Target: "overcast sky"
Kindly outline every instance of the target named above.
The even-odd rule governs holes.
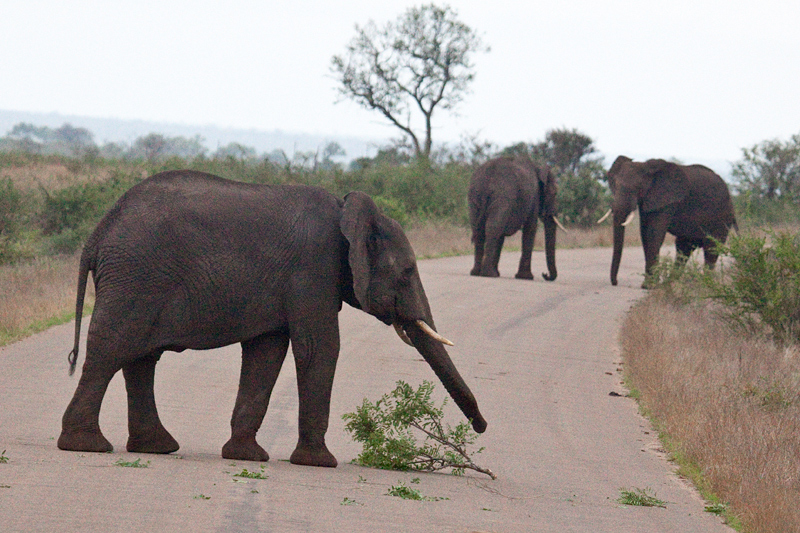
[[[638,158],[676,157],[686,162],[740,159],[742,149],[764,140],[800,134],[800,3],[796,0],[581,1],[451,0],[462,21],[478,31],[492,51],[475,57],[477,78],[455,117],[442,110],[434,116],[434,141],[457,141],[464,132],[503,146],[516,142],[541,140],[548,129],[567,126],[588,134],[610,159],[622,154]],[[0,15],[0,109],[264,129],[389,139],[398,134],[377,115],[347,101],[338,103],[330,67],[332,55],[342,53],[354,33],[354,25],[392,20],[417,2],[400,1],[242,0],[73,1],[5,0]]]

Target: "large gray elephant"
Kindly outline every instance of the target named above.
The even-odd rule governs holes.
[[[493,277],[500,276],[498,266],[504,239],[522,229],[522,251],[518,271],[514,277],[521,279],[532,279],[531,258],[539,218],[543,221],[545,232],[545,249],[548,272],[541,275],[547,281],[555,281],[557,274],[555,258],[556,234],[556,200],[557,188],[556,181],[548,166],[535,163],[527,157],[495,157],[477,168],[471,178],[468,196],[470,221],[475,252],[474,264],[470,275]]]
[[[343,301],[391,325],[421,353],[478,433],[487,428],[474,397],[441,344],[447,340],[437,334],[411,246],[397,222],[381,214],[371,199],[363,193],[351,193],[342,200],[317,187],[245,184],[194,171],[172,171],[156,175],[129,189],[105,216],[89,238],[81,256],[76,310],[75,343],[70,356],[70,372],[74,371],[78,351],[81,316],[88,274],[92,271],[97,297],[89,329],[86,358],[77,389],[63,416],[58,448],[68,450],[102,452],[113,450],[99,428],[100,405],[111,378],[122,368],[128,396],[129,452],[168,453],[178,450],[178,444],[160,422],[154,397],[154,371],[162,352],[214,348],[241,342],[242,364],[238,393],[231,421],[232,436],[222,449],[223,458],[266,462],[269,456],[256,440],[273,388],[291,342],[297,373],[299,401],[299,440],[290,460],[296,464],[335,467],[338,463],[325,444],[334,374],[340,346],[338,316]]]
[[[715,241],[725,242],[729,231],[736,223],[732,202],[727,186],[720,176],[707,167],[700,165],[685,166],[659,159],[652,159],[645,162],[635,162],[624,156],[618,156],[608,172],[609,184],[613,195],[612,208],[601,221],[613,212],[613,252],[610,276],[612,285],[617,285],[617,278],[624,242],[625,227],[638,207],[640,216],[640,233],[645,256],[645,275],[650,275],[658,260],[659,252],[667,231],[676,237],[676,246],[679,261],[685,261],[695,248],[702,247],[706,266],[713,268],[718,256],[715,250]],[[642,288],[649,286],[646,278]]]

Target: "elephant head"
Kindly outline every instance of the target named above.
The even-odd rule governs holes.
[[[453,344],[436,333],[432,315],[417,268],[415,255],[400,225],[392,219],[382,214],[369,196],[358,191],[346,195],[341,220],[341,230],[349,245],[348,261],[352,277],[352,290],[355,301],[351,303],[385,323],[394,326],[401,338],[416,348],[431,367],[457,405],[472,422],[473,428],[478,432],[484,432],[487,424],[478,409],[476,400],[453,364],[443,344]]]
[[[629,157],[619,156],[614,162],[608,172],[608,179],[613,197],[610,213],[613,213],[613,253],[610,277],[612,285],[617,285],[617,277],[624,243],[625,227],[631,220],[638,206],[641,217],[663,210],[683,200],[686,196],[688,188],[688,180],[684,171],[679,165],[660,159],[652,159],[645,162],[633,162]]]

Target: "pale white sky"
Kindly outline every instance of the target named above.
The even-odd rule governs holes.
[[[434,141],[457,141],[464,132],[503,146],[517,141],[540,141],[547,130],[556,127],[576,128],[592,137],[609,162],[620,153],[638,158],[674,156],[686,162],[740,159],[741,150],[763,140],[800,133],[800,3],[796,0],[581,1],[451,0],[461,19],[479,32],[492,52],[476,56],[477,77],[457,116],[441,111],[436,115]],[[392,20],[415,2],[397,0],[369,1],[124,0],[108,1],[5,0],[0,15],[0,109],[193,124],[355,136],[378,140],[396,137],[398,132],[372,113],[350,102],[338,103],[329,63],[354,35],[354,24]]]

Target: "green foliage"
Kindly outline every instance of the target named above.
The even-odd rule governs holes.
[[[559,218],[565,223],[585,228],[595,227],[597,221],[606,211],[610,204],[610,196],[608,190],[599,180],[599,176],[604,175],[604,170],[598,162],[592,162],[578,169],[577,174],[570,171],[561,173],[558,178],[558,192],[557,201]]]
[[[265,465],[261,465],[261,472],[251,472],[246,469],[242,469],[241,473],[234,474],[234,477],[239,477],[253,479],[268,479],[268,476],[264,474]]]
[[[632,490],[620,489],[620,496],[617,500],[617,502],[625,505],[651,507],[657,507],[666,508],[666,502],[659,499],[654,495],[648,494],[651,489],[647,488],[643,489],[635,488]]]
[[[739,227],[768,226],[780,224],[800,224],[800,203],[784,198],[768,199],[751,190],[746,190],[733,197],[734,207]]]
[[[663,295],[679,303],[684,304],[702,300],[710,300],[717,303],[720,315],[732,326],[754,334],[768,333],[778,342],[800,342],[800,235],[783,232],[772,232],[764,237],[749,235],[732,235],[726,245],[717,244],[717,252],[730,257],[718,271],[710,271],[692,261],[685,264],[662,257],[648,280],[649,286],[659,289]]]
[[[150,465],[150,460],[142,464],[141,459],[138,458],[134,461],[125,461],[122,459],[117,460],[114,464],[116,466],[130,468],[148,468]]]
[[[720,251],[731,256],[733,260],[721,275],[709,275],[704,278],[709,298],[722,304],[725,315],[730,322],[751,331],[769,330],[777,341],[800,341],[800,235],[786,233],[771,233],[769,238],[744,235],[730,237],[729,244],[718,247]]]
[[[42,230],[45,235],[54,235],[69,229],[76,230],[84,228],[89,223],[92,227],[124,192],[141,179],[134,174],[119,172],[114,172],[110,178],[104,181],[93,181],[77,184],[54,191],[44,191],[44,203],[40,214]]]
[[[0,464],[4,464],[8,463],[9,459],[5,454],[6,450],[2,450],[4,451],[0,453]]]
[[[23,196],[21,192],[15,188],[13,182],[9,179],[0,180],[0,264],[9,263],[17,259],[19,255],[18,244],[23,218]]]
[[[742,148],[742,159],[733,164],[732,174],[737,183],[737,187],[740,192],[747,193],[770,200],[780,198],[793,202],[800,202],[800,134],[796,134],[785,142],[778,139],[766,140],[750,148]]]
[[[434,501],[447,500],[450,498],[430,497],[423,496],[418,489],[408,487],[402,481],[397,485],[391,486],[387,491],[387,495],[409,500],[424,501]]]
[[[430,397],[435,385],[425,380],[417,390],[399,380],[396,389],[373,403],[366,398],[356,412],[343,415],[343,419],[347,421],[345,428],[364,447],[355,462],[362,465],[385,469],[400,470],[436,471],[449,468],[457,475],[462,475],[465,469],[471,469],[485,474],[495,479],[495,475],[489,470],[478,466],[471,460],[473,455],[481,452],[483,448],[468,453],[467,448],[473,445],[478,436],[465,421],[454,428],[442,423],[445,400],[437,409]],[[412,429],[424,435],[426,440],[419,446]]]

